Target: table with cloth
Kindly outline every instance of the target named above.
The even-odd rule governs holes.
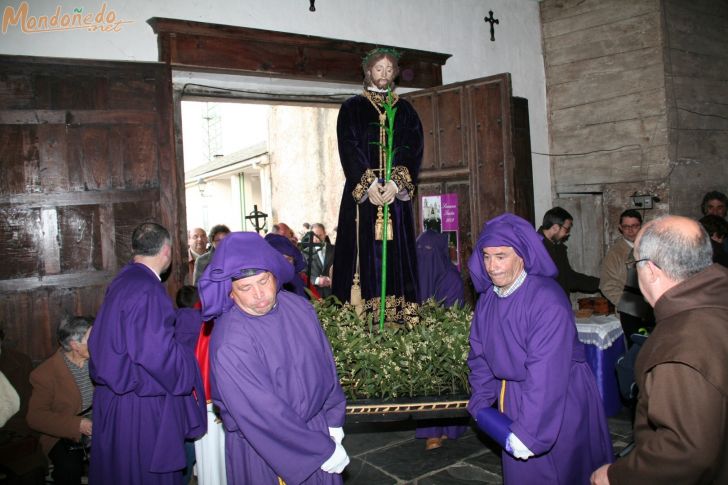
[[[613,416],[618,414],[622,407],[615,367],[617,361],[626,351],[625,341],[619,317],[613,315],[593,315],[587,318],[576,318],[576,324],[579,340],[585,344],[586,358],[595,376],[598,389],[604,403],[606,416]]]

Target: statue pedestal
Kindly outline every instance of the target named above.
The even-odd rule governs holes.
[[[410,398],[353,400],[348,402],[346,408],[346,423],[405,421],[410,419],[421,420],[464,417],[468,416],[467,405],[469,396],[462,394],[457,395],[425,396]]]

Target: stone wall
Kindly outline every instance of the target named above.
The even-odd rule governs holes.
[[[303,222],[322,222],[331,234],[337,223],[340,202],[345,178],[339,161],[336,134],[336,121],[338,114],[338,105],[330,107],[305,107],[273,106],[269,122],[272,198],[272,223],[285,222],[295,231],[299,231]]]
[[[663,0],[663,14],[665,29],[665,81],[668,111],[669,146],[671,169],[668,179],[670,212],[695,217],[701,216],[699,207],[703,194],[709,190],[728,192],[728,38],[726,38],[728,18],[728,2],[716,0],[701,0],[688,2],[677,0]]]
[[[668,212],[698,217],[697,208],[704,192],[713,189],[726,191],[728,178],[726,160],[728,149],[728,46],[724,33],[728,7],[727,2],[704,0],[689,3],[676,0],[545,0],[541,3],[553,194],[554,200],[574,194],[588,194],[601,200],[602,213],[591,216],[603,218],[604,234],[595,239],[609,244],[619,235],[616,229],[619,214],[631,205],[630,197],[635,194],[650,194],[659,199],[644,215],[647,220]]]

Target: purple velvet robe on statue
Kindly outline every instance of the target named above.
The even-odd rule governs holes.
[[[421,303],[432,297],[446,308],[455,305],[462,305],[464,301],[464,286],[459,272],[450,260],[447,235],[430,230],[426,230],[417,239],[417,252],[419,287],[418,293]],[[467,425],[420,426],[419,422],[415,434],[416,438],[437,438],[445,436],[451,439],[455,439],[463,435],[467,429]],[[451,420],[429,420],[421,422],[421,424],[443,424],[461,420]]]
[[[509,484],[587,484],[592,470],[612,461],[612,447],[602,402],[592,373],[585,359],[583,344],[578,341],[573,313],[568,300],[555,279],[556,269],[536,232],[528,222],[513,214],[504,214],[487,222],[468,264],[476,290],[480,293],[471,327],[469,364],[472,393],[468,408],[472,416],[476,417],[480,409],[491,406],[498,400],[503,379],[505,383],[503,412],[514,421],[509,428],[535,456],[525,461],[516,459],[506,452],[502,453],[504,483]],[[523,260],[527,275],[523,284],[510,295],[502,298],[496,294],[483,262],[483,248],[511,246]]]
[[[352,282],[356,266],[356,228],[357,204],[359,208],[359,257],[362,299],[367,300],[380,297],[382,242],[375,240],[375,224],[378,208],[367,199],[358,204],[353,193],[367,171],[379,169],[379,147],[373,143],[379,141],[378,113],[365,96],[357,95],[342,103],[337,124],[337,134],[340,159],[346,179],[340,206],[333,268],[332,293],[342,301],[349,301]],[[409,200],[396,199],[390,206],[389,213],[393,220],[393,240],[388,242],[387,249],[388,256],[387,295],[403,296],[407,302],[417,302],[417,273],[414,223],[412,206],[415,194],[409,193]],[[407,167],[412,183],[416,185],[423,152],[423,138],[421,122],[415,110],[406,100],[400,99],[396,105],[394,146],[397,150],[392,167],[400,166]],[[401,192],[405,187],[399,186]]]
[[[292,265],[255,233],[234,233],[223,239],[198,285],[205,318],[217,318],[210,344],[210,356],[213,400],[220,408],[226,435],[227,484],[276,485],[280,476],[287,485],[306,484],[342,484],[341,475],[326,473],[319,468],[334,452],[334,443],[327,428],[343,426],[345,415],[345,396],[340,386],[330,345],[321,327],[313,307],[306,299],[280,289],[282,284],[294,277]],[[231,278],[242,270],[253,268],[269,271],[275,276],[278,284],[277,303],[270,312],[262,316],[253,316],[239,309],[230,299]]]
[[[164,287],[154,272],[144,264],[130,263],[121,270],[108,289],[89,338],[90,376],[96,384],[93,401],[93,434],[89,478],[91,484],[182,484],[182,469],[186,466],[184,440],[200,436],[206,432],[205,398],[198,366],[192,354],[174,339],[175,311]]]

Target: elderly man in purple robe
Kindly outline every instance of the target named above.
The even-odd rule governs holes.
[[[572,309],[566,296],[555,279],[556,268],[537,233],[527,221],[512,214],[504,214],[486,222],[468,264],[475,288],[480,294],[472,322],[470,338],[471,350],[468,360],[472,393],[468,406],[479,427],[489,433],[506,451],[502,456],[504,483],[509,484],[587,484],[593,468],[612,461],[612,448],[603,407],[592,372],[585,360],[584,347],[578,340]],[[490,407],[497,402],[497,410]]]
[[[457,268],[452,262],[449,255],[449,240],[447,235],[427,228],[417,239],[418,285],[418,295],[421,304],[431,298],[445,307],[462,306],[464,301],[464,287],[460,273]],[[415,436],[419,439],[426,439],[425,447],[428,451],[441,447],[444,439],[456,439],[463,435],[468,427],[465,422],[458,425],[459,419],[451,420],[427,420],[419,422]]]
[[[216,322],[210,343],[210,358],[213,402],[219,406],[226,433],[227,480],[229,484],[278,484],[280,479],[288,485],[307,484],[342,484],[341,472],[350,461],[342,444],[345,413],[345,397],[340,385],[331,348],[312,306],[305,298],[281,289],[283,284],[295,277],[293,265],[256,233],[231,233],[219,246],[198,284],[205,320],[215,318]]]
[[[131,241],[133,260],[121,270],[108,288],[88,342],[90,357],[90,376],[96,384],[93,400],[93,435],[89,476],[90,483],[99,484],[115,483],[182,484],[185,465],[185,439],[201,436],[206,430],[205,398],[198,366],[193,355],[174,339],[175,310],[159,276],[171,263],[171,242],[169,232],[158,224],[147,222],[134,229]]]

